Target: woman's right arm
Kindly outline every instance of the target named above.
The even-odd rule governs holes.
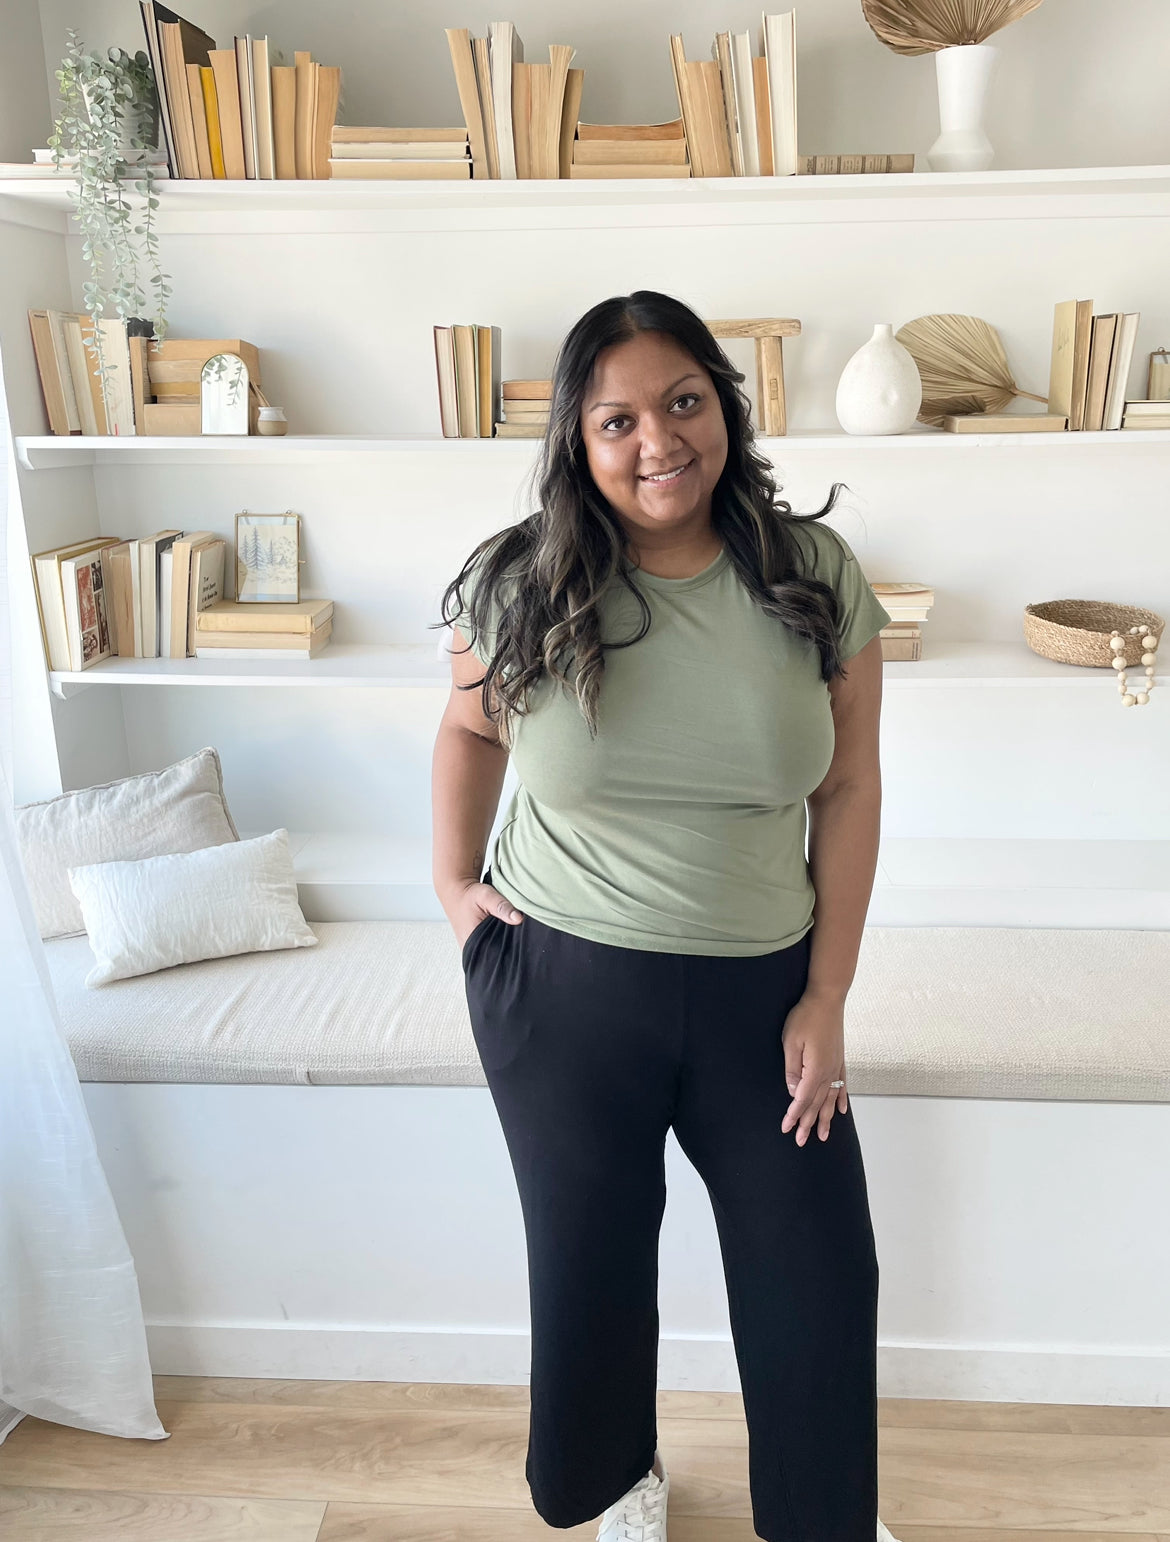
[[[484,668],[457,627],[452,629],[452,685],[436,737],[432,767],[432,882],[461,946],[480,919],[490,912],[518,922],[522,916],[501,893],[481,881],[489,835],[499,802],[509,756],[499,740],[497,726],[483,711],[481,691],[456,689],[483,679]]]

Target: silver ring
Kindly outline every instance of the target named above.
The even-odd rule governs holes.
[[[830,1082],[830,1086],[834,1088],[838,1088],[844,1086],[845,1084],[843,1080],[837,1080]]]

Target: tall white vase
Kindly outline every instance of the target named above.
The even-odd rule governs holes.
[[[995,151],[983,129],[983,115],[988,84],[999,49],[989,44],[963,44],[940,49],[935,54],[939,101],[940,133],[926,156],[933,171],[974,171],[987,169],[993,163]]]
[[[872,337],[848,360],[839,382],[836,395],[836,410],[839,422],[847,434],[886,435],[907,432],[916,421],[922,403],[922,382],[913,354],[894,337],[892,323],[875,324]]]

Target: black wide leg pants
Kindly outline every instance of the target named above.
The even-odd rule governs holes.
[[[875,1542],[877,1519],[876,1331],[878,1268],[861,1151],[852,1111],[834,1114],[826,1142],[813,1129],[804,1147],[780,1128],[789,1102],[781,1028],[805,987],[812,932],[790,947],[755,957],[660,953],[593,942],[527,917],[517,924],[489,915],[469,935],[461,955],[472,1029],[514,1168],[526,1231],[531,1317],[530,1426],[525,1472],[536,1511],[551,1527],[568,1528],[596,1518],[651,1468],[657,1442],[658,1240],[665,1203],[665,1138],[670,1127],[709,1191],[717,1228],[749,1439],[749,1474],[754,1528],[768,1542]]]

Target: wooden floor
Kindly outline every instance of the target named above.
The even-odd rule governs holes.
[[[26,1417],[0,1446],[0,1536],[7,1542],[338,1542],[526,1542],[539,1537],[596,1538],[596,1521],[568,1530],[551,1529],[534,1513],[524,1476],[528,1387],[155,1377],[155,1393],[167,1440],[149,1441],[106,1436]],[[1166,1542],[1170,1533],[1170,1409],[882,1399],[879,1416],[881,1519],[902,1542],[1019,1542],[1043,1533],[1043,1542],[1123,1537]],[[669,1542],[753,1542],[742,1403],[736,1393],[659,1393],[659,1444],[670,1475]]]

